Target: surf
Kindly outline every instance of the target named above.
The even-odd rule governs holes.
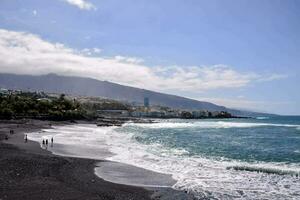
[[[222,130],[217,127],[233,127],[237,130],[247,127],[253,127],[254,123],[250,122],[207,121],[203,122],[191,121],[193,122],[164,122],[152,124],[126,124],[121,127],[103,127],[99,128],[94,125],[77,125],[57,127],[28,135],[29,138],[37,141],[54,135],[55,141],[58,144],[64,145],[64,151],[54,151],[54,153],[68,156],[73,150],[68,148],[75,146],[81,152],[74,152],[78,155],[70,155],[98,159],[104,159],[138,167],[164,174],[169,174],[176,182],[172,187],[176,189],[183,190],[193,194],[200,198],[234,199],[237,198],[251,199],[272,198],[290,198],[294,195],[300,194],[299,187],[300,189],[299,173],[300,169],[299,163],[253,162],[247,162],[235,159],[209,156],[193,152],[187,147],[181,146],[176,143],[167,146],[160,140],[164,138],[169,138],[168,141],[172,138],[177,136],[172,130],[180,131],[185,134],[193,129],[201,129],[201,127],[209,127],[209,130]],[[262,126],[291,128],[298,125],[282,124],[271,126],[266,123],[258,123],[255,127]],[[104,157],[101,154],[101,149],[104,149],[111,154]],[[193,145],[193,141],[188,140],[188,145]],[[164,132],[160,132],[164,129],[172,129]],[[159,134],[159,137],[154,137],[153,134]],[[288,191],[285,187],[289,187]]]
[[[186,122],[166,122],[162,121],[158,123],[148,124],[139,123],[141,124],[138,124],[128,123],[125,125],[130,126],[135,126],[147,128],[158,129],[164,129],[168,128],[172,129],[181,128],[220,128],[218,129],[225,128],[243,128],[262,127],[267,127],[265,126],[274,127],[288,127],[295,128],[299,130],[300,130],[300,125],[286,124],[263,123],[259,123],[241,122],[236,122],[216,121],[206,121],[198,122],[200,121]]]

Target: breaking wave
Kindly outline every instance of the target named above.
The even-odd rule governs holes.
[[[256,117],[256,119],[261,120],[269,119],[269,117]]]
[[[239,171],[247,171],[252,172],[265,173],[270,174],[285,175],[289,175],[296,176],[296,177],[300,176],[300,169],[286,169],[278,167],[269,167],[257,166],[253,166],[249,165],[251,166],[230,166],[226,168],[229,169],[233,169]]]
[[[192,122],[164,122],[148,124],[142,124],[144,123],[138,124],[128,123],[127,126],[131,125],[140,127],[156,129],[169,128],[243,128],[262,127],[268,127],[266,126],[273,127],[287,127],[296,128],[300,130],[300,125],[286,124],[282,124],[262,123],[257,123],[237,122],[216,121],[194,121]]]
[[[199,198],[228,199],[297,199],[300,195],[300,179],[299,181],[300,168],[299,164],[268,163],[264,162],[253,163],[235,160],[209,158],[200,155],[194,156],[190,156],[189,151],[183,148],[171,148],[155,142],[148,144],[144,144],[139,141],[138,136],[131,132],[126,132],[123,127],[119,128],[113,127],[98,127],[90,125],[76,125],[72,126],[57,127],[38,133],[28,134],[29,138],[37,141],[55,134],[55,142],[61,144],[74,145],[78,148],[89,148],[88,154],[82,154],[82,156],[103,159],[98,153],[103,147],[113,153],[105,159],[115,161],[170,175],[177,181],[173,188],[186,191],[193,194]],[[152,124],[126,124],[125,126],[134,126],[153,129],[162,128],[200,127],[219,128],[225,128],[236,127],[241,128],[259,126],[276,126],[295,127],[298,125],[278,124],[227,122],[216,122],[171,123],[167,122]]]

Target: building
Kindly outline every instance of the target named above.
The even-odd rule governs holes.
[[[7,89],[3,88],[0,89],[0,94],[3,95],[8,95],[9,93],[9,91]]]
[[[135,117],[148,117],[149,113],[148,112],[138,111],[134,111],[130,113],[130,116]]]
[[[150,106],[150,102],[148,97],[145,97],[144,100],[144,107],[149,107]]]
[[[129,114],[128,110],[97,110],[98,117],[99,116],[103,116],[118,117],[128,117],[129,115]]]
[[[178,111],[174,111],[170,110],[172,111],[168,111],[165,113],[165,117],[168,118],[179,118],[180,116],[180,112]]]
[[[192,114],[194,118],[203,118],[208,117],[208,111],[200,110],[198,111],[192,111]]]

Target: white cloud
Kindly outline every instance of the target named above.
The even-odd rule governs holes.
[[[102,51],[102,49],[97,48],[93,48],[93,52],[96,53],[101,53]]]
[[[180,66],[162,66],[150,67],[144,64],[142,59],[131,57],[117,56],[108,58],[98,55],[102,50],[95,48],[91,49],[75,50],[58,43],[51,43],[40,38],[39,36],[23,32],[17,32],[0,29],[0,72],[26,74],[45,74],[50,72],[65,75],[74,75],[95,78],[101,80],[106,80],[132,86],[166,92],[179,93],[180,91],[193,92],[199,92],[207,90],[225,88],[237,88],[246,86],[253,82],[274,79],[275,75],[264,76],[249,72],[247,73],[237,71],[225,65],[205,66],[192,66],[188,67]]]
[[[245,109],[253,111],[264,112],[271,112],[269,113],[276,112],[273,107],[283,107],[292,103],[287,101],[282,102],[274,101],[265,101],[251,100],[247,99],[243,96],[239,96],[236,98],[196,98],[201,101],[205,101],[228,107],[228,108]]]
[[[90,10],[94,9],[95,11],[96,7],[94,5],[86,0],[63,0],[66,2],[79,8],[79,9],[86,10]]]
[[[113,57],[118,61],[128,63],[136,64],[143,63],[144,61],[143,59],[134,57],[128,57],[120,56],[121,55]]]
[[[37,10],[33,10],[32,13],[34,16],[37,16]]]
[[[80,53],[81,53],[88,56],[96,55],[102,52],[102,49],[96,48],[90,48],[92,49],[89,48],[85,48],[81,50]]]

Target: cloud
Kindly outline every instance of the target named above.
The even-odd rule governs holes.
[[[134,57],[130,57],[118,56],[113,57],[118,61],[123,62],[135,64],[143,63],[144,61],[143,59]]]
[[[101,53],[102,51],[102,49],[97,48],[93,48],[93,52],[96,53]]]
[[[96,48],[79,50],[69,48],[60,43],[52,43],[44,40],[36,35],[24,32],[18,32],[0,29],[0,73],[39,74],[55,73],[63,75],[71,75],[89,77],[101,80],[106,80],[126,85],[148,89],[164,92],[179,93],[180,91],[191,92],[198,92],[215,89],[245,87],[251,83],[265,80],[270,81],[280,77],[273,75],[261,75],[251,72],[239,72],[228,66],[223,65],[205,66],[158,66],[152,67],[145,65],[143,59],[122,56],[108,57],[100,56],[101,49]]]
[[[102,49],[96,48],[88,49],[90,48],[85,48],[80,51],[82,54],[90,56],[98,54],[102,52]]]
[[[34,16],[37,16],[37,10],[33,10],[32,13]]]
[[[260,112],[270,112],[270,113],[274,112],[274,107],[285,107],[293,102],[285,101],[280,102],[276,101],[265,101],[251,100],[247,99],[243,96],[239,96],[236,98],[197,98],[197,100],[210,102],[219,105],[225,106],[229,108],[244,109]]]
[[[79,8],[79,9],[86,10],[95,10],[96,8],[93,4],[85,0],[63,0],[66,2],[70,4]]]

